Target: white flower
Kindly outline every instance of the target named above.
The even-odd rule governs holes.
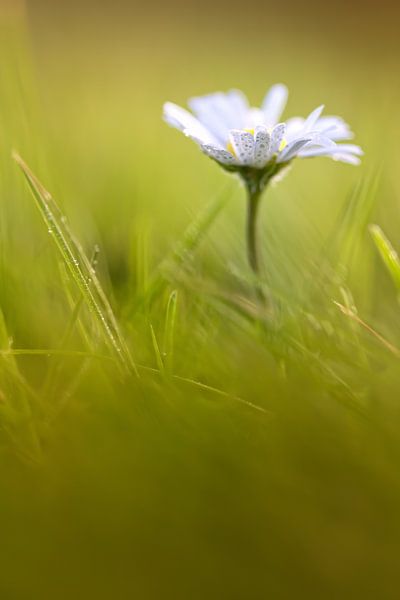
[[[324,107],[320,106],[306,118],[295,117],[290,119],[285,123],[279,121],[287,101],[288,92],[284,85],[278,83],[269,90],[260,108],[250,107],[246,98],[240,91],[232,90],[226,93],[219,92],[188,100],[192,113],[168,101],[164,106],[164,118],[168,124],[180,130],[198,144],[204,153],[228,169],[242,172],[252,170],[260,170],[267,173],[269,178],[275,175],[296,157],[305,158],[317,156],[328,156],[336,160],[356,164],[361,163],[359,158],[363,153],[359,146],[341,142],[351,139],[353,135],[348,126],[341,118],[334,116],[321,116]]]

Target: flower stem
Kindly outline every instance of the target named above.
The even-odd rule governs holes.
[[[257,234],[257,218],[261,195],[259,190],[253,191],[249,185],[248,189],[247,210],[247,224],[246,228],[247,238],[247,254],[249,263],[254,273],[258,276],[260,273],[260,265],[259,248]]]
[[[250,266],[256,278],[255,285],[255,291],[262,305],[269,305],[272,310],[272,299],[267,298],[263,285],[260,279],[261,270],[260,249],[257,232],[258,233],[257,220],[262,193],[265,186],[260,186],[258,181],[256,186],[250,181],[247,185],[247,222],[246,226],[247,242],[247,255]]]

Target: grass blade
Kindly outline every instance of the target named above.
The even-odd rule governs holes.
[[[164,336],[163,353],[166,369],[171,373],[173,369],[174,336],[177,308],[178,293],[175,289],[170,295],[167,306],[167,307]]]
[[[128,349],[121,335],[115,318],[108,300],[90,263],[82,248],[69,229],[61,212],[51,195],[43,186],[18,154],[14,152],[13,157],[23,173],[45,223],[64,261],[66,266],[82,295],[90,310],[97,320],[104,335],[105,340],[118,357],[121,364],[126,370],[136,370]]]
[[[155,333],[153,326],[150,323],[150,329],[151,333],[152,343],[155,355],[157,366],[160,373],[164,374],[165,370],[163,359],[161,353],[157,339]]]
[[[369,229],[376,247],[397,289],[400,291],[400,262],[399,257],[396,251],[393,247],[391,243],[377,224],[372,224]]]

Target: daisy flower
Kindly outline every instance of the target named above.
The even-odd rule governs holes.
[[[276,84],[268,91],[260,108],[250,107],[246,97],[240,91],[232,90],[226,93],[219,92],[190,99],[188,103],[192,113],[168,101],[164,106],[164,119],[170,125],[178,129],[195,142],[205,154],[217,162],[225,169],[240,174],[247,188],[249,199],[248,234],[248,246],[250,263],[254,270],[258,271],[258,262],[255,244],[255,223],[259,197],[265,186],[296,158],[306,158],[326,156],[336,160],[356,165],[360,163],[361,150],[359,146],[345,142],[352,139],[353,135],[349,127],[339,116],[322,116],[324,105],[313,110],[306,118],[295,117],[281,123],[280,119],[286,104],[288,93],[287,88],[281,84]]]

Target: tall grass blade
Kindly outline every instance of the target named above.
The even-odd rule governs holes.
[[[174,338],[177,309],[178,292],[175,290],[171,292],[168,300],[166,316],[163,346],[163,352],[164,360],[167,371],[171,373],[173,369]]]
[[[105,340],[118,357],[121,364],[126,370],[136,370],[128,349],[120,331],[111,307],[91,264],[80,244],[73,235],[68,226],[64,217],[50,193],[46,190],[19,155],[14,152],[13,157],[23,173],[46,225],[64,261],[66,266],[82,295],[90,310],[97,320],[104,335]]]
[[[158,369],[160,373],[164,374],[165,370],[164,364],[160,349],[154,329],[152,325],[150,323],[150,327],[152,342],[153,347],[157,365]]]
[[[379,253],[381,258],[387,269],[398,291],[400,291],[400,260],[398,255],[391,243],[377,224],[372,224],[369,229],[376,247]]]

